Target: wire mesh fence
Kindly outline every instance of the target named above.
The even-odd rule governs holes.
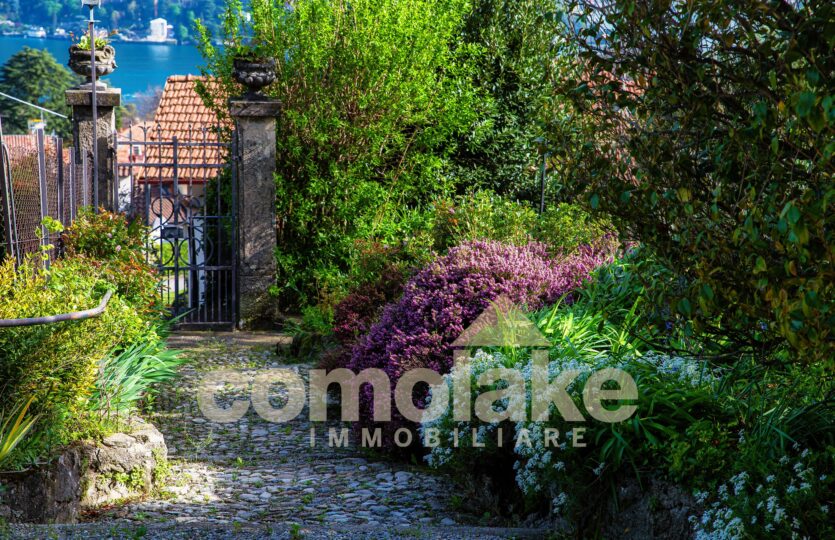
[[[32,134],[4,136],[0,130],[0,211],[3,226],[1,234],[3,257],[11,255],[19,262],[28,256],[43,251],[47,254],[45,261],[47,265],[60,252],[60,234],[49,227],[47,222],[50,218],[68,227],[83,207],[96,204],[91,190],[92,160],[90,156],[84,155],[78,162],[70,150],[64,147],[63,142],[59,137],[48,135],[41,130]]]

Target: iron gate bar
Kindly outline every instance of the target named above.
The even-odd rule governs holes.
[[[82,189],[84,200],[84,206],[89,208],[90,204],[90,189],[88,173],[88,157],[86,151],[82,156]],[[97,203],[97,200],[93,201]]]
[[[74,221],[76,217],[76,192],[75,171],[74,152],[69,152],[69,176],[70,220]]]
[[[127,161],[117,161],[118,176],[123,182],[127,173],[130,182],[131,213],[143,216],[153,233],[149,236],[149,261],[157,265],[161,278],[159,294],[170,307],[173,317],[181,316],[176,324],[183,326],[234,326],[237,311],[235,250],[228,247],[236,241],[236,225],[235,206],[224,198],[230,177],[234,180],[234,142],[223,142],[222,130],[193,124],[183,127],[174,127],[163,133],[161,124],[130,127],[116,143],[130,145]],[[226,177],[223,171],[228,169],[231,174]]]
[[[13,241],[12,230],[14,219],[14,213],[12,209],[12,204],[13,198],[11,195],[10,167],[7,175],[8,156],[8,152],[3,140],[2,125],[2,120],[0,117],[0,202],[2,202],[2,210],[4,214],[4,230],[7,253],[14,255],[17,260],[13,247]]]
[[[57,210],[58,220],[64,223],[65,219],[64,210],[64,186],[63,153],[62,139],[56,136],[55,140],[56,148],[57,170],[57,192],[58,196],[57,201]]]
[[[238,204],[237,198],[238,190],[238,173],[240,169],[240,142],[238,138],[239,129],[235,129],[232,136],[232,145],[231,160],[232,164],[231,177],[231,197],[232,201],[231,205],[232,213],[237,212]],[[232,289],[231,294],[232,300],[233,318],[236,318],[239,311],[237,290],[238,248],[238,237],[237,216],[233,213],[232,253],[231,253],[233,262],[232,267]],[[237,324],[238,320],[233,322]]]
[[[179,198],[179,185],[178,178],[179,170],[177,167],[177,157],[178,151],[177,140],[177,136],[172,137],[172,145],[174,165],[173,168],[174,180],[174,192],[177,196],[173,202],[174,211],[173,211],[175,227],[179,229],[179,215],[180,211]],[[179,270],[180,252],[181,246],[178,241],[177,248],[172,250],[174,257],[174,272],[175,302],[179,297]]]

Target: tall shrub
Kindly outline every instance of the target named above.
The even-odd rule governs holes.
[[[89,319],[0,329],[0,401],[11,405],[31,398],[30,413],[39,419],[31,434],[9,459],[13,467],[48,457],[50,449],[83,437],[99,437],[114,427],[105,423],[102,408],[113,406],[118,397],[125,402],[123,389],[129,386],[132,400],[144,393],[149,384],[172,374],[174,358],[163,367],[159,358],[170,358],[161,343],[159,313],[154,304],[158,279],[155,272],[144,260],[144,228],[138,223],[129,224],[123,216],[105,212],[98,213],[84,212],[62,236],[65,254],[45,270],[31,257],[16,267],[14,259],[8,258],[0,264],[0,318],[12,319],[47,316],[89,309],[97,305],[108,290],[115,291],[101,315]],[[157,358],[141,358],[131,361],[129,352],[154,350]],[[109,398],[102,400],[102,389],[106,389]],[[119,412],[127,413],[128,407],[121,407]]]
[[[138,220],[128,221],[123,215],[102,211],[96,213],[89,209],[81,212],[70,228],[61,236],[66,255],[70,257],[86,257],[90,265],[98,269],[106,280],[113,286],[121,297],[143,313],[150,314],[159,309],[159,277],[156,270],[146,260],[147,227]]]
[[[99,369],[99,361],[111,350],[154,335],[151,322],[134,309],[120,295],[113,295],[101,316],[85,320],[0,329],[0,397],[7,401],[33,397],[32,412],[43,416],[42,428],[58,431],[65,421],[77,421],[92,394]],[[48,272],[36,272],[33,262],[25,261],[16,270],[13,258],[8,258],[0,267],[0,318],[23,318],[44,316],[89,309],[98,304],[106,290],[112,287],[87,259],[78,257],[56,260]]]
[[[561,260],[550,259],[543,244],[533,243],[523,246],[516,246],[490,241],[477,241],[461,245],[419,272],[406,285],[400,301],[387,306],[380,319],[354,348],[350,368],[357,372],[367,368],[380,368],[387,373],[393,385],[406,370],[422,367],[430,368],[440,373],[448,373],[452,363],[451,344],[493,300],[503,295],[518,305],[534,310],[554,301],[578,286],[588,277],[592,270],[610,257],[608,252],[585,247]],[[370,392],[363,395],[363,422],[370,423],[372,406]],[[393,412],[393,421],[381,427],[389,435],[404,424]]]
[[[285,7],[265,0],[252,1],[252,29],[242,29],[242,3],[237,0],[226,0],[223,41],[242,44],[248,31],[263,50],[270,50],[277,61],[277,81],[265,91],[282,102],[282,118],[278,128],[277,210],[279,215],[278,288],[296,299],[316,303],[318,293],[341,285],[348,271],[351,244],[354,238],[400,239],[410,231],[402,207],[418,207],[449,187],[441,173],[454,144],[453,135],[472,131],[475,120],[476,94],[471,83],[467,60],[474,52],[472,46],[449,46],[459,31],[468,6],[464,0],[429,1],[363,0],[353,1],[301,0]],[[221,79],[224,96],[207,96],[221,112],[226,108],[225,97],[242,92],[231,78],[232,51],[214,48],[208,31],[202,29],[201,50],[207,62],[207,70]]]
[[[570,10],[579,30],[575,42],[585,77],[569,81],[564,89],[584,115],[589,131],[584,145],[566,150],[579,150],[573,170],[591,206],[613,214],[621,230],[627,229],[658,252],[672,268],[687,277],[690,288],[677,299],[677,310],[703,327],[766,351],[786,340],[801,358],[831,361],[835,356],[835,222],[835,168],[832,157],[835,147],[835,58],[833,54],[835,9],[831,2],[714,2],[699,0],[694,2],[630,3],[571,2]],[[721,323],[711,328],[710,318]]]
[[[539,171],[548,131],[545,127],[560,121],[562,117],[557,107],[560,96],[551,91],[555,79],[570,67],[570,56],[562,54],[563,48],[555,46],[565,33],[556,2],[549,0],[473,0],[460,37],[463,42],[479,48],[481,54],[473,60],[473,82],[486,97],[480,110],[480,120],[486,129],[466,136],[454,155],[448,170],[459,186],[479,186],[509,197],[539,202]]]

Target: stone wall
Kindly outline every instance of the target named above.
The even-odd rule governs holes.
[[[137,420],[132,422],[129,434],[119,433],[106,438],[101,443],[81,442],[69,446],[50,464],[37,469],[11,473],[0,473],[0,484],[4,485],[0,498],[0,517],[12,523],[71,523],[76,522],[81,511],[135,496],[149,493],[160,479],[158,473],[167,457],[167,449],[162,434],[152,425]]]
[[[275,284],[276,274],[275,250],[277,245],[275,195],[276,191],[274,174],[276,165],[276,120],[280,107],[279,101],[261,100],[230,100],[230,114],[235,121],[238,141],[237,149],[240,159],[237,190],[238,222],[238,255],[239,329],[250,329],[271,328],[280,317],[277,301],[270,292],[270,287]]]
[[[109,210],[115,210],[119,204],[115,199],[116,181],[115,173],[116,143],[116,110],[121,103],[121,90],[114,88],[97,90],[97,117],[96,126],[99,205]],[[77,160],[81,160],[83,154],[88,153],[92,154],[93,138],[92,92],[88,89],[77,89],[66,90],[66,103],[72,107],[73,140]]]

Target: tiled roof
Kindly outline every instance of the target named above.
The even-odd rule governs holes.
[[[165,167],[146,167],[144,173],[146,181],[172,182],[175,176],[173,167],[174,153],[172,142],[176,136],[178,144],[177,157],[178,169],[177,178],[180,183],[201,183],[216,176],[220,170],[216,167],[197,167],[201,165],[214,165],[226,163],[227,149],[215,145],[219,142],[218,130],[229,127],[227,122],[220,122],[214,112],[207,108],[196,91],[196,83],[201,80],[211,88],[219,84],[215,80],[200,76],[188,75],[182,76],[178,75],[169,77],[164,88],[154,119],[154,124],[148,131],[148,142],[163,141],[163,145],[146,145],[145,164],[161,164]]]
[[[144,160],[145,147],[141,145],[132,145],[131,142],[145,142],[146,135],[153,126],[152,122],[142,122],[123,129],[118,133],[117,160],[119,164],[119,177],[122,178],[132,175],[136,181],[143,176],[143,168],[139,165],[127,165],[130,163],[142,163]],[[138,155],[133,152],[132,147],[135,146],[138,151]]]
[[[17,148],[28,148],[33,150],[37,148],[37,140],[35,134],[3,134],[3,141],[7,146]]]

